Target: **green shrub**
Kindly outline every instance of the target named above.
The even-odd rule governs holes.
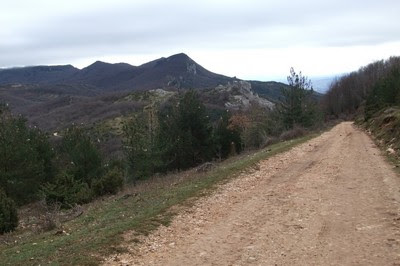
[[[124,179],[122,171],[118,168],[114,168],[110,170],[107,173],[99,179],[94,180],[92,184],[92,188],[94,192],[97,196],[99,196],[107,194],[114,194],[118,192],[123,186],[124,182]]]
[[[69,173],[73,175],[75,180],[91,184],[92,180],[98,178],[102,173],[102,156],[94,141],[91,138],[87,131],[78,127],[74,126],[67,129],[63,138],[60,149],[60,154],[61,164],[63,168],[67,168]]]
[[[12,231],[18,226],[18,218],[16,206],[13,200],[6,196],[6,195],[1,189],[0,192],[0,234],[1,234]]]
[[[42,187],[42,193],[47,204],[52,205],[50,204],[60,203],[63,208],[69,208],[76,204],[89,203],[93,198],[93,194],[87,183],[75,179],[74,176],[66,172],[62,172],[58,175],[57,175],[54,183],[48,183]]]
[[[257,125],[257,123],[254,123],[254,124],[244,131],[243,134],[244,143],[246,148],[259,148],[263,146],[266,143],[267,137],[266,133],[262,125]]]

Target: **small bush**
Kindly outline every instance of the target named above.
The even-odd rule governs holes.
[[[12,231],[18,226],[18,218],[16,206],[13,200],[6,196],[6,195],[1,189],[0,192],[0,234],[1,234]]]
[[[263,148],[264,148],[271,145],[276,143],[279,142],[279,138],[273,136],[269,136],[271,137],[268,137],[263,146]]]
[[[300,127],[294,127],[294,128],[284,132],[280,135],[280,139],[285,141],[288,140],[289,140],[303,136],[306,134],[306,130],[304,128]]]
[[[112,168],[114,169],[109,170],[106,174],[99,179],[93,181],[92,186],[92,188],[94,192],[97,196],[99,196],[107,194],[114,194],[118,192],[123,186],[124,182],[124,179],[123,174],[121,170],[117,168]]]
[[[46,184],[42,188],[42,193],[47,204],[51,205],[54,204],[60,203],[62,208],[69,208],[76,204],[89,203],[93,198],[93,194],[91,190],[87,184],[79,180],[75,180],[74,177],[66,172],[61,172],[56,178],[55,182]]]
[[[102,157],[100,152],[96,146],[95,143],[84,129],[73,126],[67,129],[62,141],[59,152],[60,162],[63,168],[67,168],[69,173],[71,173],[76,181],[84,182],[90,184],[94,178],[95,179],[102,174]]]
[[[267,139],[267,136],[265,130],[259,125],[253,125],[245,131],[243,135],[245,145],[248,149],[255,148],[259,148],[266,144],[265,143]]]

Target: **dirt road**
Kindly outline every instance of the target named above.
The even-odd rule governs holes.
[[[169,227],[162,227],[139,244],[125,244],[130,253],[116,255],[107,259],[105,264],[127,265],[400,265],[400,178],[393,171],[392,166],[385,162],[379,151],[367,135],[354,127],[350,122],[342,123],[318,137],[289,151],[260,162],[259,168],[221,186],[212,196],[201,199],[194,206],[178,215]]]

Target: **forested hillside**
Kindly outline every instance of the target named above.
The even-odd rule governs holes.
[[[387,152],[398,160],[400,145],[400,57],[392,57],[386,60],[377,61],[359,69],[358,71],[350,73],[340,78],[332,84],[329,90],[322,100],[322,103],[329,118],[334,118],[355,119],[359,124],[363,125],[377,138],[379,143]]]
[[[326,111],[327,115],[335,117],[355,117],[355,115],[364,115],[363,108],[367,105],[366,113],[374,112],[382,108],[393,105],[399,105],[399,84],[398,84],[400,64],[400,57],[392,57],[387,60],[383,60],[375,62],[361,68],[357,71],[347,74],[339,78],[331,84],[330,88],[323,98],[322,103]]]

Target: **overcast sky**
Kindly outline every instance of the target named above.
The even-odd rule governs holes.
[[[68,0],[64,1],[46,0],[1,0],[0,11],[0,67],[5,67],[48,64],[70,64],[82,68],[97,60],[112,62],[125,62],[136,65],[161,57],[166,57],[176,53],[184,52],[200,64],[214,72],[246,79],[258,79],[262,80],[281,79],[288,75],[291,65],[311,77],[330,75],[356,70],[362,65],[394,55],[400,55],[400,0],[336,0],[332,1],[316,0],[291,1],[281,0],[228,0],[185,1],[171,0],[167,1],[143,0]]]

